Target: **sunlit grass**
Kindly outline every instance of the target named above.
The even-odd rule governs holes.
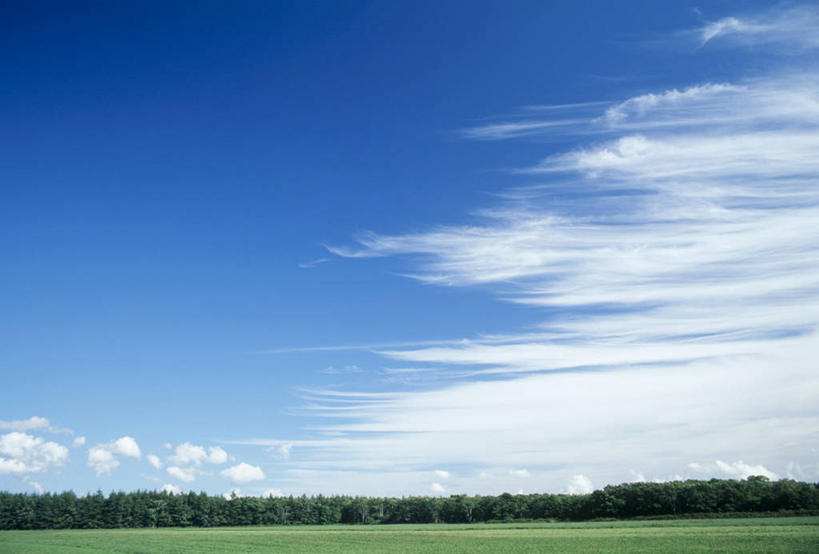
[[[416,552],[420,553],[561,552],[819,552],[819,517],[789,518],[650,521],[450,525],[440,524],[351,526],[347,525],[272,527],[193,528],[86,530],[0,531],[0,552],[29,553],[56,552],[111,552],[134,553],[163,552],[185,553],[200,552]]]

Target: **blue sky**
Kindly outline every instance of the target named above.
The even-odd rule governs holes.
[[[248,494],[344,493],[382,495],[562,491],[571,493],[622,481],[762,474],[816,481],[819,476],[816,355],[819,314],[819,162],[819,110],[815,5],[758,2],[642,3],[353,2],[73,4],[38,2],[0,7],[0,187],[0,253],[0,364],[4,388],[0,419],[0,488],[14,491],[160,488]]]

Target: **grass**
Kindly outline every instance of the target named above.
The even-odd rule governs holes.
[[[84,530],[0,531],[0,553],[88,552],[150,553],[235,552],[300,552],[323,553],[358,552],[471,553],[599,552],[819,552],[819,517],[795,517],[791,518],[555,523],[448,525],[418,525],[258,527]]]

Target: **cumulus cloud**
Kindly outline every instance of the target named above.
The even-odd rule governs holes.
[[[0,473],[9,473],[21,475],[31,473],[43,472],[51,468],[63,465],[68,459],[68,449],[60,444],[17,431],[0,435]]]
[[[51,433],[69,434],[73,434],[72,429],[63,428],[52,426],[47,418],[37,416],[33,416],[28,419],[22,420],[0,421],[0,430],[21,431],[30,431],[39,430]]]
[[[183,494],[183,489],[176,485],[172,484],[165,484],[160,490],[167,493],[176,495],[177,494]]]
[[[509,475],[510,475],[517,478],[527,478],[531,476],[528,470],[524,468],[520,468],[522,469],[513,469],[509,471]]]
[[[228,461],[228,456],[227,452],[220,447],[208,447],[208,456],[207,461],[211,464],[217,465],[225,463]]]
[[[153,454],[148,454],[146,457],[147,461],[156,469],[161,469],[163,465],[159,457]]]
[[[128,436],[126,436],[112,441],[110,448],[113,453],[135,458],[139,458],[141,455],[139,447],[134,439]]]
[[[284,460],[288,460],[291,455],[291,451],[294,445],[294,442],[287,442],[268,448],[268,450],[274,458],[279,458]]]
[[[447,471],[443,470],[435,470],[434,474],[438,479],[443,480],[447,480],[451,478],[451,473]]]
[[[280,497],[284,496],[283,492],[279,489],[275,488],[267,488],[269,489],[266,489],[262,492],[261,496],[265,498],[272,497]]]
[[[177,466],[187,466],[185,465],[199,466],[206,462],[212,464],[220,464],[225,463],[228,459],[227,453],[220,447],[208,447],[207,451],[204,447],[186,442],[181,444],[177,445],[173,454],[167,457],[168,462]]]
[[[692,462],[687,465],[688,469],[703,476],[722,477],[728,477],[741,479],[745,479],[751,476],[764,476],[772,480],[776,480],[780,478],[778,474],[760,464],[747,464],[741,460],[732,463],[717,460],[713,463],[706,463]],[[795,464],[789,461],[787,468],[793,468]]]
[[[264,471],[259,467],[242,462],[238,464],[225,469],[220,472],[220,475],[228,479],[236,484],[244,484],[265,479]]]
[[[37,491],[39,493],[45,492],[44,491],[44,487],[38,482],[25,478],[24,477],[24,481]]]
[[[799,464],[793,461],[789,461],[786,465],[786,478],[794,480],[806,480],[807,476],[806,472],[802,468]]]
[[[190,443],[186,442],[176,446],[175,453],[167,458],[168,462],[178,466],[187,465],[199,465],[208,458],[206,450],[201,446],[194,445]]]
[[[190,482],[194,481],[198,472],[195,468],[187,467],[189,468],[184,468],[176,466],[171,466],[166,469],[166,471],[168,474],[184,482]]]
[[[199,468],[205,463],[216,465],[227,463],[229,456],[223,448],[217,446],[205,447],[187,442],[183,442],[174,448],[167,443],[166,448],[174,450],[172,454],[167,457],[167,461],[170,465],[166,468],[166,472],[175,478],[185,482],[193,482],[198,475],[207,473]],[[154,456],[149,458],[149,462],[158,469],[163,467],[158,457]]]
[[[74,438],[72,442],[72,446],[76,448],[83,446],[86,442],[86,437],[82,436],[79,436]]]
[[[228,491],[222,494],[223,498],[230,500],[234,498],[238,498],[245,497],[240,488],[233,488]]]
[[[93,469],[98,477],[110,473],[121,464],[116,456],[123,456],[137,458],[141,458],[141,453],[138,445],[132,437],[125,436],[110,442],[96,445],[88,449],[87,465]]]
[[[434,481],[431,485],[430,490],[435,493],[444,493],[446,490],[444,486]]]
[[[42,429],[49,427],[49,420],[46,418],[34,416],[25,420],[0,421],[0,430],[23,431],[28,431]]]
[[[781,477],[772,471],[761,465],[753,465],[747,464],[740,460],[732,463],[727,463],[718,459],[715,464],[721,472],[729,476],[741,479],[745,479],[751,476],[763,476],[773,480],[777,480]]]
[[[120,465],[119,461],[109,449],[102,445],[98,445],[89,449],[87,459],[87,463],[95,472],[98,477],[110,473]]]
[[[573,476],[570,480],[567,488],[568,494],[587,494],[593,492],[594,488],[590,479],[582,474],[578,474]]]

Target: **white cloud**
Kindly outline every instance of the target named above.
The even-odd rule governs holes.
[[[330,260],[327,258],[320,258],[311,261],[297,264],[300,269],[308,269],[313,268],[321,264],[328,262]]]
[[[767,477],[772,480],[776,480],[780,478],[778,474],[759,464],[755,465],[747,464],[740,460],[732,463],[725,462],[721,460],[718,460],[713,463],[704,463],[692,462],[687,465],[688,468],[698,474],[698,477],[726,477],[741,479],[746,479],[747,477],[760,475]]]
[[[20,432],[12,432],[0,436],[0,474],[11,473],[20,475],[45,471],[51,468],[63,465],[68,460],[68,450],[65,446]]]
[[[119,462],[110,450],[103,445],[98,445],[89,449],[87,459],[87,463],[95,472],[98,477],[110,473],[120,465]]]
[[[341,375],[355,373],[362,373],[363,371],[359,366],[355,365],[347,365],[340,368],[333,366],[329,366],[322,370],[321,369],[321,373],[329,375]]]
[[[527,478],[531,476],[529,472],[526,468],[523,468],[519,469],[514,469],[509,471],[508,473],[512,476],[518,478]]]
[[[800,465],[792,461],[789,461],[786,466],[786,478],[794,480],[801,480],[803,481],[807,479],[807,476]]]
[[[160,490],[167,493],[176,495],[184,493],[183,489],[173,484],[165,484]]]
[[[462,132],[463,136],[467,138],[481,140],[495,140],[516,138],[523,137],[540,133],[544,131],[553,131],[558,128],[564,128],[589,122],[585,119],[578,118],[576,119],[528,120],[516,122],[507,122],[474,127],[466,129]]]
[[[151,465],[156,469],[161,469],[163,465],[159,457],[153,454],[147,454],[146,458]]]
[[[139,447],[134,439],[128,436],[124,436],[110,443],[110,448],[113,453],[129,457],[140,458],[141,454]]]
[[[757,25],[741,21],[734,17],[727,17],[720,20],[709,23],[702,27],[701,32],[701,43],[704,44],[717,37],[733,34],[746,35],[757,35],[762,34],[771,28],[765,25]]]
[[[221,471],[220,475],[230,480],[236,484],[242,484],[265,479],[265,474],[259,466],[253,466],[244,462],[238,464]]]
[[[778,480],[780,476],[761,465],[750,465],[740,461],[729,463],[717,460],[716,465],[722,472],[730,476],[736,477],[740,479],[745,479],[751,476],[764,476],[772,480]]]
[[[230,500],[234,498],[240,498],[246,496],[242,492],[240,488],[233,488],[228,491],[222,494],[223,498]]]
[[[173,454],[167,457],[168,462],[177,466],[199,466],[206,462],[212,464],[220,464],[225,463],[228,459],[227,453],[220,447],[208,447],[207,451],[205,447],[186,442],[176,446]]]
[[[204,447],[185,442],[177,446],[173,455],[167,457],[168,462],[179,466],[192,464],[193,465],[199,465],[209,457]]]
[[[72,442],[72,446],[76,448],[83,446],[86,442],[86,437],[82,436],[78,436],[80,437],[75,437]]]
[[[120,465],[117,455],[136,458],[141,458],[141,453],[138,445],[134,439],[128,436],[125,436],[108,443],[98,444],[88,449],[87,465],[93,469],[98,477],[110,473]]]
[[[49,420],[46,418],[34,416],[26,420],[0,421],[0,430],[23,431],[28,431],[42,429],[49,427]]]
[[[431,485],[430,490],[435,493],[443,493],[446,491],[445,487],[440,484],[434,481]]]
[[[44,488],[40,483],[35,481],[27,480],[26,482],[35,489],[38,493],[42,493],[44,492]]]
[[[595,138],[584,147],[549,156],[530,170],[547,181],[478,213],[471,223],[402,235],[364,234],[357,247],[333,248],[336,254],[353,257],[408,256],[407,276],[429,285],[479,286],[544,317],[525,332],[378,348],[382,356],[455,378],[424,390],[397,390],[371,396],[314,390],[307,394],[307,410],[332,422],[318,427],[321,432],[345,434],[337,439],[296,442],[310,468],[328,477],[339,464],[352,473],[394,467],[410,472],[418,490],[423,490],[423,467],[483,463],[484,484],[515,490],[509,467],[537,468],[530,485],[549,490],[565,486],[565,477],[552,467],[568,467],[596,483],[620,482],[629,468],[637,466],[647,475],[674,475],[691,460],[753,458],[763,470],[790,462],[813,468],[806,445],[814,444],[819,415],[815,405],[819,384],[814,362],[819,350],[819,158],[819,76],[810,70],[732,83],[708,83],[629,98],[588,119],[588,133]],[[669,456],[664,445],[686,455]],[[744,470],[728,463],[736,476]]]
[[[22,420],[0,421],[0,430],[21,431],[27,431],[40,430],[51,433],[70,434],[74,434],[71,429],[55,427],[51,425],[47,418],[37,416],[33,416],[28,419]]]
[[[567,488],[568,494],[587,494],[593,492],[594,488],[590,479],[582,474],[578,474],[573,476],[570,480]]]
[[[284,496],[283,492],[279,489],[275,488],[267,488],[269,489],[266,489],[262,492],[261,496],[265,498],[272,497],[280,497]]]
[[[664,483],[672,481],[682,481],[684,480],[682,476],[678,474],[673,474],[675,475],[665,478],[656,478],[652,480],[655,483]]]
[[[176,466],[171,466],[166,469],[166,471],[168,474],[184,482],[191,482],[195,480],[197,473],[197,469],[189,467],[188,468],[184,468]]]
[[[663,123],[669,124],[673,123],[679,124],[691,119],[691,109],[684,109],[698,102],[698,108],[703,111],[712,111],[713,107],[717,106],[716,102],[725,102],[725,99],[747,92],[746,87],[723,83],[707,83],[702,85],[695,85],[682,90],[672,89],[658,94],[650,93],[634,97],[608,108],[598,121],[613,126],[624,125],[638,118],[644,118],[650,114],[653,119],[646,123],[652,127],[656,127]]]
[[[220,447],[208,447],[208,456],[207,461],[211,464],[217,465],[225,463],[228,461],[228,456],[227,452]]]
[[[278,458],[286,460],[290,458],[292,449],[295,443],[292,442],[287,442],[268,448],[268,450],[274,458]]]
[[[775,46],[780,48],[787,47],[790,53],[802,50],[810,50],[819,47],[819,37],[815,31],[819,26],[819,10],[814,6],[807,5],[788,8],[776,7],[764,12],[739,16],[731,16],[707,23],[696,31],[701,45],[713,42],[724,41],[730,44]]]
[[[451,478],[451,473],[447,471],[443,470],[435,470],[434,474],[438,479],[443,480],[447,480]]]

